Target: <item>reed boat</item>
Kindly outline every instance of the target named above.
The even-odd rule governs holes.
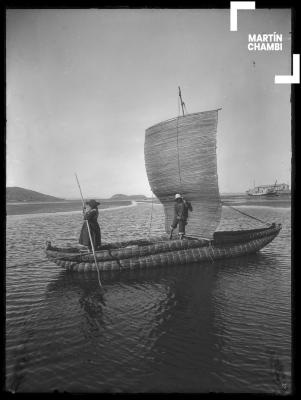
[[[105,244],[95,251],[97,267],[92,253],[84,252],[75,247],[57,247],[47,241],[46,250],[47,257],[55,263],[71,271],[118,270],[158,267],[208,261],[245,255],[256,252],[271,242],[279,233],[281,229],[281,224],[274,222],[267,222],[265,227],[253,229],[230,231],[217,231],[221,216],[222,204],[219,192],[217,170],[216,139],[218,116],[219,109],[189,114],[185,115],[181,96],[183,115],[161,122],[146,129],[144,150],[146,170],[151,189],[164,207],[165,219],[165,234],[156,238]],[[176,237],[169,238],[170,228],[174,211],[174,197],[177,192],[192,204],[194,211],[190,213],[186,230],[186,236],[181,240]]]
[[[249,230],[216,232],[212,241],[190,238],[169,240],[168,237],[156,238],[152,240],[140,240],[129,242],[112,243],[104,246],[95,252],[99,271],[107,271],[133,269],[137,269],[203,262],[240,256],[245,255],[259,251],[276,237],[281,229],[281,225],[272,224],[271,226],[266,228]],[[47,243],[46,252],[48,258],[58,265],[70,271],[77,271],[81,272],[96,271],[96,267],[93,254],[80,251],[79,248],[65,248],[52,246],[50,242]]]

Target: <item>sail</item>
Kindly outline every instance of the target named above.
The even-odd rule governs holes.
[[[219,223],[221,215],[221,205],[218,186],[216,150],[216,139],[218,110],[212,110],[198,113],[190,114],[162,122],[151,127],[146,130],[144,151],[147,176],[152,190],[164,206],[165,216],[165,230],[169,232],[174,213],[174,197],[176,193],[182,194],[185,199],[190,201],[194,211],[189,213],[188,223],[186,227],[187,236],[211,239]]]

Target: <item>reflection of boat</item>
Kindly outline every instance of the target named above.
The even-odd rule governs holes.
[[[213,110],[180,116],[157,124],[147,129],[145,136],[145,163],[149,182],[153,192],[164,206],[165,218],[165,231],[169,232],[173,214],[175,193],[180,193],[193,204],[193,211],[190,215],[186,231],[187,235],[183,240],[169,240],[168,235],[150,240],[142,240],[120,243],[112,243],[101,247],[96,253],[99,270],[115,270],[144,268],[205,261],[238,256],[258,251],[274,239],[278,234],[281,228],[280,224],[271,224],[264,228],[247,230],[215,232],[221,217],[221,203],[218,186],[216,152],[216,138],[218,110]],[[53,246],[49,242],[46,249],[46,254],[57,264],[74,271],[86,271],[96,269],[92,254],[82,253],[76,248],[61,248]]]

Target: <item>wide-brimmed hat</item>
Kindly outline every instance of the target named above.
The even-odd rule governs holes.
[[[176,194],[175,196],[175,200],[179,199],[180,197],[182,200],[182,196],[180,194]]]
[[[93,199],[86,201],[86,204],[91,206],[91,208],[94,208],[100,204],[100,203]]]

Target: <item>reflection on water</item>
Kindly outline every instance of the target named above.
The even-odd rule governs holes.
[[[290,328],[290,210],[264,209],[261,213],[282,223],[283,229],[278,237],[261,252],[247,257],[209,263],[144,270],[102,273],[102,282],[106,290],[104,297],[100,293],[96,273],[79,274],[69,273],[45,260],[20,267],[15,265],[33,258],[43,257],[41,246],[46,235],[64,235],[77,226],[70,216],[24,219],[8,224],[8,249],[15,243],[20,257],[14,258],[8,253],[7,286],[7,341],[6,345],[7,365],[7,388],[14,391],[127,392],[252,392],[289,393],[291,385]],[[101,222],[108,237],[114,237],[114,227],[121,227],[123,219],[135,221],[135,226],[148,226],[150,205],[140,205],[129,210],[112,210],[109,218]],[[162,208],[156,207],[153,229],[160,231],[162,223]],[[28,231],[27,243],[16,244],[16,238]],[[133,230],[133,238],[138,233]]]

